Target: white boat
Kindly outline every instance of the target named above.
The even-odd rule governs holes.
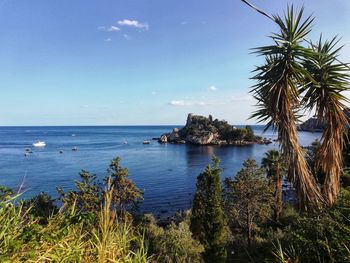
[[[43,141],[38,140],[38,141],[32,144],[34,147],[45,147],[46,145],[47,144]]]

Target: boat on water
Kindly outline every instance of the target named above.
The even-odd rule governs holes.
[[[144,143],[142,144],[150,144],[150,141],[146,140],[142,142]]]
[[[46,145],[47,144],[43,141],[38,140],[38,141],[32,144],[34,147],[45,147]]]
[[[72,151],[78,151],[78,148],[76,146],[72,148]]]

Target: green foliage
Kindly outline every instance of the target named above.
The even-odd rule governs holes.
[[[157,262],[168,263],[196,262],[201,263],[201,254],[204,250],[203,246],[197,241],[193,239],[192,234],[189,228],[188,220],[181,221],[177,225],[173,222],[164,228],[157,225],[156,221],[152,215],[147,214],[143,217],[141,226],[144,231],[146,239],[148,243],[148,251]]]
[[[111,199],[111,207],[118,211],[118,216],[123,217],[126,213],[134,211],[137,207],[137,204],[143,199],[142,192],[129,177],[128,169],[120,166],[120,158],[117,157],[111,161],[108,170],[108,176],[104,177],[102,185],[97,179],[97,176],[84,170],[80,174],[81,181],[75,181],[76,190],[65,193],[61,188],[57,188],[61,200],[67,209],[74,206],[80,214],[89,214],[92,216],[96,216],[96,211],[99,211],[101,203],[103,203],[105,189],[110,185],[112,193]]]
[[[197,178],[197,187],[193,203],[190,228],[195,238],[201,242],[205,249],[203,256],[205,262],[225,262],[226,256],[226,246],[228,238],[228,234],[227,221],[221,205],[222,202],[221,197],[221,186],[220,177],[222,170],[219,166],[220,160],[214,157],[212,161],[212,165],[208,165],[203,173],[200,174]]]
[[[301,262],[350,262],[350,251],[348,250],[350,242],[350,221],[349,223],[350,207],[349,203],[350,197],[350,191],[344,189],[341,194],[337,204],[330,210],[326,210],[321,213],[307,215],[303,215],[294,220],[289,227],[285,231],[285,236],[281,241],[282,247],[288,247],[292,246],[294,250]]]
[[[11,189],[5,186],[0,186],[0,201],[5,201],[9,199],[11,199],[14,194],[14,191]]]
[[[273,182],[274,186],[274,199],[275,199],[273,208],[274,210],[274,218],[275,222],[279,222],[279,217],[282,210],[283,201],[282,198],[282,181],[286,171],[285,163],[283,158],[279,151],[275,150],[271,150],[266,152],[262,160],[262,165],[266,170],[268,178]]]
[[[117,215],[117,210],[112,207],[113,201],[114,189],[109,183],[102,194],[99,185],[95,181],[95,176],[83,171],[81,183],[76,181],[77,191],[66,193],[62,192],[62,199],[64,203],[64,209],[57,210],[49,196],[43,193],[28,201],[20,202],[15,202],[16,196],[7,195],[13,193],[8,189],[2,188],[7,194],[0,201],[0,258],[0,262],[123,262],[127,263],[136,262],[145,263],[150,262],[144,242],[143,236],[133,224],[131,216],[120,219]]]
[[[182,139],[187,137],[185,136],[198,136],[205,135],[209,132],[218,134],[220,140],[225,140],[230,142],[237,141],[244,141],[253,142],[257,139],[251,127],[247,126],[244,128],[235,128],[226,121],[224,120],[213,119],[210,114],[208,118],[201,116],[193,116],[190,123],[186,124],[186,126],[180,131]]]
[[[224,198],[225,211],[230,219],[231,228],[237,228],[237,226],[245,232],[248,246],[252,245],[254,231],[258,228],[258,224],[263,222],[270,217],[271,213],[272,200],[272,189],[267,178],[266,178],[264,169],[258,167],[255,161],[251,159],[249,159],[243,163],[244,168],[236,174],[236,179],[226,178],[224,184],[225,185],[223,194]]]
[[[257,138],[256,137],[252,128],[250,127],[252,126],[247,125],[245,128],[247,132],[246,136],[245,137],[246,140],[249,141],[253,141]]]
[[[344,170],[342,175],[341,178],[341,182],[343,187],[349,187],[350,185],[350,171],[348,170]]]
[[[11,262],[11,256],[23,247],[25,241],[21,237],[24,233],[25,229],[28,228],[34,224],[33,220],[28,219],[25,212],[23,210],[23,205],[15,206],[14,203],[15,197],[6,196],[6,200],[0,200],[0,226],[1,224],[0,233],[0,262]],[[12,192],[7,190],[9,189],[6,189],[6,192]]]
[[[99,210],[100,205],[102,196],[101,195],[102,190],[101,186],[97,181],[95,174],[91,174],[87,171],[83,170],[80,174],[79,173],[81,181],[75,181],[75,185],[77,190],[66,193],[60,188],[56,188],[60,196],[60,200],[64,203],[65,207],[69,208],[75,206],[79,213],[93,213]]]
[[[54,215],[58,212],[58,208],[55,204],[55,200],[51,198],[51,196],[46,193],[43,192],[38,195],[23,203],[24,209],[28,209],[30,214],[39,219],[39,223],[42,224],[47,224],[50,217]]]
[[[121,167],[120,162],[120,158],[116,157],[111,163],[108,170],[109,176],[104,179],[105,184],[106,183],[110,182],[112,189],[112,207],[118,211],[119,213],[123,213],[127,211],[131,211],[135,209],[138,203],[143,200],[142,192],[130,178],[128,178],[129,174],[128,169]]]

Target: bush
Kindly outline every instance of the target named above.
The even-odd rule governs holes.
[[[145,234],[146,243],[148,244],[148,249],[149,253],[157,262],[168,263],[181,263],[186,262],[201,263],[201,254],[204,250],[203,246],[197,241],[193,239],[192,234],[189,228],[188,219],[177,224],[173,222],[165,228],[158,226],[156,221],[153,215],[148,214],[143,217],[141,226]]]
[[[294,255],[297,255],[301,262],[350,262],[350,252],[349,248],[350,242],[350,223],[349,219],[350,213],[350,206],[349,202],[350,198],[350,191],[345,189],[344,188],[337,203],[332,209],[326,210],[320,213],[307,215],[303,215],[299,217],[291,223],[290,227],[286,228],[284,237],[281,242],[283,248],[293,248]]]

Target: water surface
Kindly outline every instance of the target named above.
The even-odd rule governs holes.
[[[92,127],[0,127],[0,185],[5,185],[17,189],[21,184],[26,191],[22,197],[30,197],[41,192],[47,192],[56,197],[55,186],[60,186],[66,189],[71,189],[75,180],[79,178],[78,173],[83,169],[97,174],[100,179],[106,175],[106,170],[112,158],[120,156],[122,160],[122,166],[129,168],[130,176],[144,192],[144,201],[141,207],[142,211],[148,211],[158,214],[165,211],[169,214],[173,213],[180,209],[188,209],[191,205],[197,176],[210,161],[214,154],[222,160],[223,178],[233,176],[241,169],[243,161],[250,157],[255,158],[259,163],[265,151],[279,147],[275,143],[268,145],[234,146],[201,146],[162,144],[152,141],[150,145],[142,145],[143,140],[149,140],[171,130],[174,126],[96,126]],[[320,138],[318,133],[311,133],[301,132],[299,135],[302,145],[308,145],[316,138]],[[41,149],[35,149],[30,145],[38,139],[46,141],[47,146]],[[262,134],[262,126],[252,126],[257,135]],[[31,148],[34,152],[28,157],[24,156],[25,148]],[[268,131],[264,136],[268,138],[276,138],[272,132]],[[72,147],[77,147],[79,151],[72,151]],[[63,154],[58,153],[63,149]]]

